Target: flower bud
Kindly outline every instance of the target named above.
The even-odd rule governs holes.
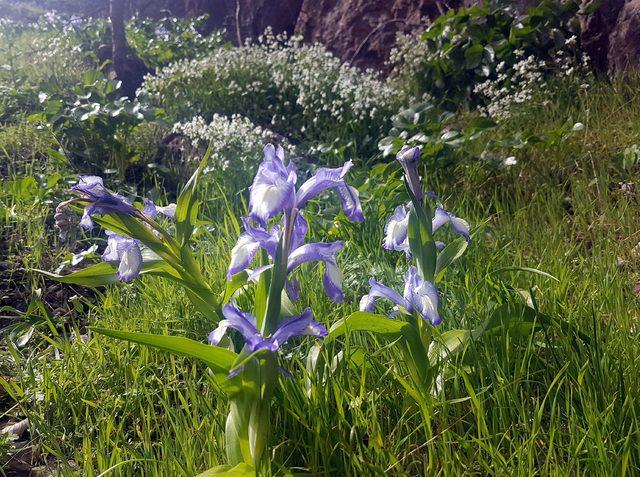
[[[420,148],[418,147],[409,148],[408,146],[404,146],[398,153],[396,157],[404,169],[406,179],[412,192],[419,202],[422,202],[423,196],[422,186],[418,171],[418,167],[420,155]]]

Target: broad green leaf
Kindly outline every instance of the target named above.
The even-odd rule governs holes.
[[[408,229],[408,237],[410,250],[416,261],[421,276],[428,281],[433,281],[435,275],[437,255],[435,243],[429,230],[427,225],[419,217],[415,207],[410,211]]]
[[[358,331],[365,331],[377,334],[389,339],[396,339],[405,333],[410,327],[408,323],[391,319],[386,316],[382,315],[364,312],[355,312],[349,316],[334,323],[331,327],[327,336],[324,341],[329,342],[349,332]]]
[[[117,266],[110,262],[101,262],[83,269],[76,271],[66,275],[62,275],[38,269],[32,270],[58,282],[64,283],[80,285],[88,287],[94,287],[103,286],[119,282],[117,275]],[[141,274],[159,275],[176,279],[175,271],[170,266],[163,262],[158,261],[152,262],[145,262],[142,266]]]
[[[514,302],[510,302],[502,305],[495,309],[491,316],[479,327],[472,332],[474,339],[483,334],[496,334],[503,330],[512,332],[516,334],[525,335],[529,334],[534,328],[547,327],[554,327],[565,333],[573,333],[583,341],[587,343],[591,341],[590,337],[577,329],[574,325],[563,320],[559,320],[523,304]]]
[[[473,331],[474,337],[489,333],[494,334],[504,330],[514,334],[526,336],[531,333],[534,326],[538,326],[542,323],[538,319],[538,313],[532,308],[516,303],[512,302],[503,304],[496,308],[488,319],[477,329]]]
[[[92,331],[111,337],[149,346],[174,354],[194,358],[202,361],[210,367],[216,375],[220,375],[224,380],[229,373],[238,355],[230,350],[215,346],[205,344],[185,337],[161,335],[113,330],[96,327],[91,327]]]
[[[223,292],[221,303],[227,303],[233,296],[237,290],[241,288],[247,284],[248,273],[245,271],[243,271],[232,276],[231,280],[227,280],[224,294]]]
[[[182,247],[189,241],[196,225],[196,219],[199,202],[195,199],[194,194],[196,188],[200,177],[208,162],[212,152],[212,147],[209,146],[198,167],[187,183],[183,187],[178,197],[175,215],[176,232],[178,242]]]
[[[483,56],[485,48],[482,44],[475,44],[465,50],[464,54],[465,60],[465,67],[468,69],[473,69],[479,66]]]
[[[117,267],[109,262],[102,262],[74,272],[67,275],[62,275],[38,269],[32,270],[43,275],[48,278],[64,283],[75,284],[90,287],[96,287],[118,282],[116,274]]]
[[[456,329],[458,330],[450,330],[446,331],[434,338],[433,344],[429,350],[429,358],[433,365],[440,361],[448,358],[452,356],[456,353],[462,350],[467,343],[472,337],[472,332],[468,330]]]
[[[217,466],[199,474],[195,477],[256,477],[256,472],[252,465],[241,463],[235,466],[227,465]]]
[[[142,223],[137,219],[126,214],[119,214],[115,213],[105,215],[101,217],[94,217],[94,221],[104,228],[128,237],[134,238],[138,240],[177,270],[180,270],[181,264],[177,258],[178,248],[173,239],[166,234],[161,238],[156,235],[149,227]],[[161,229],[159,225],[155,225]]]
[[[460,258],[466,250],[468,243],[464,237],[459,237],[448,244],[437,256],[435,273],[436,277],[435,281],[437,282],[441,280],[444,272],[448,266]]]

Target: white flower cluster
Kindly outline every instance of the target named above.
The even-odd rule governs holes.
[[[515,56],[519,59],[509,68],[503,61],[497,65],[497,77],[475,85],[472,92],[485,98],[487,106],[479,108],[481,112],[499,122],[508,119],[518,105],[531,102],[539,91],[544,91],[548,88],[547,79],[551,73],[560,78],[574,79],[579,81],[587,76],[588,66],[588,58],[584,54],[580,63],[560,49],[550,61],[539,60],[533,55],[526,57],[523,50],[515,50]],[[572,38],[567,40],[567,44],[571,44],[576,41]],[[584,85],[579,86],[585,90]]]
[[[66,79],[73,78],[73,83],[77,82],[85,68],[86,57],[74,36],[70,28],[56,30],[43,20],[39,23],[25,24],[16,23],[9,20],[0,22],[0,40],[12,45],[10,49],[0,52],[0,63],[7,63],[6,70],[11,62],[29,84],[37,84],[55,76],[57,84],[68,84]]]
[[[547,67],[546,63],[532,55],[525,58],[523,50],[518,50],[514,53],[520,58],[511,68],[505,67],[505,63],[501,62],[497,67],[497,77],[475,85],[473,92],[486,98],[488,106],[479,108],[483,113],[497,121],[505,120],[510,116],[514,105],[525,103],[533,98],[534,91],[545,86],[544,71]]]
[[[191,121],[174,124],[172,132],[186,136],[197,150],[210,145],[212,149],[209,170],[231,170],[235,173],[254,172],[260,161],[265,144],[272,142],[282,145],[288,155],[296,153],[294,147],[271,131],[256,125],[244,116],[234,115],[230,117],[215,114],[210,123],[200,116],[194,117]],[[243,174],[242,179],[246,178]]]
[[[343,128],[350,121],[377,123],[395,108],[396,91],[369,71],[362,71],[343,63],[320,45],[304,45],[299,37],[286,38],[266,32],[256,43],[236,48],[219,48],[203,59],[177,62],[164,68],[156,76],[148,76],[140,91],[161,102],[165,98],[173,102],[182,102],[184,110],[176,112],[178,117],[188,117],[193,114],[209,115],[214,112],[234,113],[239,110],[261,124],[270,124],[280,131],[304,133],[315,130]]]
[[[414,77],[419,74],[426,58],[430,58],[433,54],[429,47],[428,43],[422,40],[422,30],[419,29],[410,33],[405,33],[399,32],[396,36],[395,46],[391,49],[387,65],[392,67],[392,76],[399,76],[403,78],[409,78]],[[429,18],[422,19],[422,24],[429,25]]]

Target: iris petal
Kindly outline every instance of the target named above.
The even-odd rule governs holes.
[[[398,153],[396,157],[404,169],[406,179],[410,189],[419,202],[422,202],[423,195],[422,186],[418,171],[418,167],[420,155],[420,148],[418,147],[409,148],[408,146],[404,146]]]
[[[135,242],[125,249],[122,253],[117,273],[118,278],[123,282],[129,282],[136,278],[140,273],[142,266],[142,254],[140,248]]]
[[[212,344],[217,345],[220,341],[228,328],[238,331],[243,337],[247,345],[254,351],[264,340],[256,328],[256,318],[250,313],[244,312],[238,309],[234,302],[226,305],[222,309],[222,313],[225,319],[220,321],[217,328],[210,333],[209,340]]]
[[[418,313],[424,318],[429,320],[434,326],[440,323],[441,319],[438,312],[439,299],[436,287],[431,283],[422,279],[417,270],[413,265],[409,269],[405,278],[405,283],[404,298],[410,303],[412,310]]]
[[[264,225],[268,219],[277,215],[284,210],[292,208],[295,204],[295,184],[298,178],[293,167],[286,168],[283,162],[284,154],[280,147],[277,152],[272,144],[265,146],[263,160],[259,167],[250,190],[250,217]]]
[[[408,236],[409,208],[403,205],[399,205],[395,210],[394,213],[385,226],[385,236],[383,242],[384,249],[408,252],[409,247]]]
[[[240,236],[236,244],[231,251],[231,259],[227,274],[227,279],[231,279],[232,276],[244,270],[249,266],[260,246],[260,244],[252,237],[246,233]]]
[[[324,325],[314,320],[313,314],[310,308],[306,308],[302,314],[295,316],[283,321],[271,338],[269,340],[277,349],[284,343],[293,337],[308,336],[312,336],[323,337],[327,335],[327,330]]]
[[[325,291],[330,300],[334,302],[339,302],[343,301],[343,293],[341,287],[342,279],[342,275],[334,259],[329,261],[325,261],[325,268],[323,276],[323,283]]]
[[[339,195],[341,199],[343,210],[348,219],[354,222],[362,222],[364,218],[361,205],[359,198],[359,191],[355,188],[345,183],[338,186],[337,189]]]
[[[327,243],[313,243],[303,245],[292,252],[289,257],[288,266],[288,272],[292,271],[304,263],[320,261],[334,261],[334,254],[341,250],[343,246],[342,242],[338,241],[337,242]]]
[[[369,282],[371,287],[369,294],[369,301],[366,303],[371,311],[373,308],[373,304],[372,299],[374,301],[379,298],[384,298],[389,300],[396,305],[400,306],[411,312],[411,304],[404,297],[394,290],[376,281],[375,279],[371,278]]]
[[[433,233],[445,224],[450,223],[454,233],[463,237],[469,242],[471,240],[469,231],[471,226],[463,219],[457,217],[452,213],[445,210],[441,204],[439,204],[436,209],[432,223],[432,229]]]

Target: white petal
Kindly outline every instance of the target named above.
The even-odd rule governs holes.
[[[124,282],[128,282],[136,278],[140,273],[142,265],[142,254],[139,247],[137,245],[133,245],[125,250],[122,254],[120,263],[117,274],[120,280]]]

